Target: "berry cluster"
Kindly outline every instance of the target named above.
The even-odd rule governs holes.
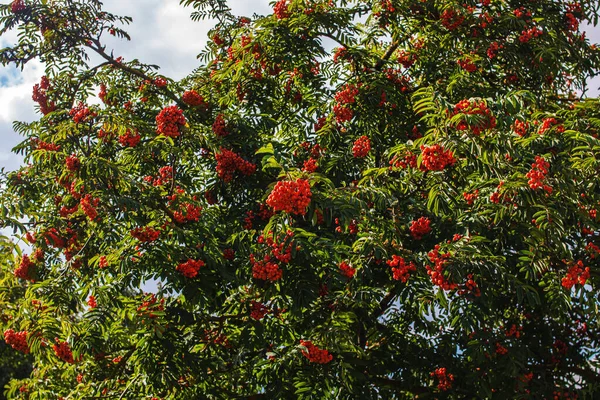
[[[207,108],[208,105],[204,98],[194,90],[189,90],[183,93],[182,99],[184,103],[190,106],[195,107]]]
[[[160,235],[160,231],[152,228],[152,227],[147,226],[145,227],[141,227],[135,228],[129,232],[130,234],[141,242],[152,242],[158,239]]]
[[[398,55],[397,61],[405,68],[409,68],[413,65],[416,60],[416,59],[415,55],[404,50],[399,50]]]
[[[432,371],[429,375],[438,379],[438,389],[442,391],[447,391],[452,387],[452,383],[455,377],[451,374],[448,374],[446,368],[445,367],[441,368],[437,368],[433,373]]]
[[[367,156],[371,148],[371,144],[370,140],[367,136],[363,135],[357,139],[354,143],[352,148],[353,156],[356,158],[363,158]]]
[[[523,137],[527,134],[527,130],[529,129],[529,125],[528,122],[519,120],[517,119],[512,126],[512,129],[518,136]]]
[[[278,181],[273,190],[265,202],[275,211],[283,211],[291,214],[302,215],[306,214],[306,209],[310,203],[312,194],[309,182],[303,179],[298,179],[294,181]]]
[[[227,248],[223,250],[222,255],[224,259],[229,260],[234,260],[235,256],[235,250],[234,250],[230,248]]]
[[[440,246],[439,245],[435,245],[433,250],[428,253],[428,257],[435,267],[426,266],[427,272],[433,284],[439,287],[444,290],[453,290],[457,288],[457,284],[448,282],[444,275],[444,266],[450,257],[449,253],[440,254],[439,250]]]
[[[318,168],[317,160],[312,157],[305,161],[304,161],[302,170],[305,172],[311,173],[316,171]]]
[[[574,285],[579,284],[583,286],[590,277],[590,267],[584,267],[583,263],[580,259],[579,261],[570,267],[568,271],[566,276],[563,278],[561,283],[564,288],[570,290]]]
[[[88,218],[93,221],[97,218],[98,214],[96,208],[99,203],[99,198],[94,198],[89,194],[87,194],[81,198],[80,203],[81,208]]]
[[[468,59],[457,60],[458,65],[464,70],[470,73],[474,72],[477,70],[477,66],[473,63],[471,59],[467,58]]]
[[[129,129],[127,129],[125,133],[125,134],[119,136],[118,140],[120,144],[124,147],[135,147],[140,142],[141,138],[141,137],[138,132],[134,133]]]
[[[282,278],[283,273],[278,264],[274,262],[270,261],[270,257],[266,255],[264,260],[259,260],[255,258],[254,254],[250,254],[250,261],[252,265],[252,275],[254,279],[269,281],[276,281]]]
[[[350,279],[355,275],[356,271],[356,269],[352,267],[345,261],[344,261],[339,264],[340,273]]]
[[[229,133],[227,130],[226,122],[225,122],[223,114],[218,114],[212,126],[212,130],[214,134],[218,137],[223,137],[228,135]]]
[[[108,104],[107,101],[106,97],[107,95],[107,88],[105,84],[103,82],[101,85],[100,83],[100,88],[98,96],[101,100],[103,103]]]
[[[455,105],[452,115],[463,114],[463,115],[476,116],[473,118],[474,123],[470,124],[464,119],[460,120],[456,126],[457,131],[463,131],[469,129],[476,135],[480,135],[482,131],[495,128],[496,124],[496,118],[491,114],[491,110],[489,109],[484,101],[468,100],[464,99]]]
[[[50,83],[49,79],[45,76],[43,76],[40,83],[34,85],[33,90],[32,99],[38,103],[41,112],[45,115],[55,110],[55,105],[53,102],[49,102],[47,96],[47,92],[50,88]],[[18,0],[13,3],[13,8],[15,3],[23,4]]]
[[[34,268],[34,264],[31,260],[28,255],[24,254],[22,257],[18,267],[14,271],[14,275],[18,278],[34,282],[34,276],[33,278],[35,272]]]
[[[202,208],[201,206],[198,206],[188,202],[184,202],[180,207],[181,210],[173,211],[173,218],[177,223],[182,224],[188,222],[197,222],[201,216]]]
[[[70,171],[75,171],[79,169],[81,165],[81,163],[78,157],[74,154],[72,154],[66,158],[66,163],[65,161],[66,168]]]
[[[542,188],[548,193],[551,194],[552,192],[552,187],[543,183],[549,171],[550,165],[543,157],[535,156],[535,161],[532,165],[532,169],[525,175],[529,179],[528,183],[530,188],[536,190]]]
[[[522,31],[519,40],[521,43],[525,43],[529,42],[532,38],[536,38],[543,34],[543,31],[536,27],[533,27]]]
[[[411,168],[416,168],[418,163],[417,162],[417,156],[412,153],[406,153],[402,159],[397,155],[392,158],[389,163],[390,165],[390,171],[394,168],[400,168],[404,169]]]
[[[193,278],[197,276],[199,271],[205,264],[202,260],[197,260],[189,259],[185,262],[179,263],[175,270],[179,272],[187,278]]]
[[[445,150],[440,144],[436,144],[431,146],[421,146],[422,158],[422,162],[421,169],[428,171],[439,171],[443,170],[448,166],[453,165],[456,161],[451,150]]]
[[[421,217],[417,220],[412,220],[409,229],[412,237],[416,240],[420,240],[426,235],[431,232],[431,221],[426,217]]]
[[[468,293],[472,293],[475,297],[480,297],[481,293],[477,283],[474,281],[472,273],[467,275],[467,280],[464,285],[464,288],[458,291],[459,296],[460,295],[464,295]]]
[[[181,109],[174,105],[163,108],[160,112],[156,117],[157,129],[157,133],[160,135],[164,135],[173,138],[177,138],[180,134],[180,128],[186,124],[186,120]]]
[[[290,15],[289,6],[289,0],[280,0],[275,3],[274,8],[274,14],[276,18],[280,20],[289,18],[291,14]]]
[[[89,109],[86,105],[79,101],[78,105],[72,108],[69,113],[75,123],[78,124],[86,121],[90,118],[94,118],[97,114]]]
[[[500,45],[499,46],[498,42],[492,42],[488,48],[486,53],[487,53],[488,58],[492,59],[496,57],[500,48],[504,47]]]
[[[473,193],[469,193],[465,192],[462,194],[464,199],[467,203],[469,205],[473,205],[475,200],[479,197],[479,190],[475,190]]]
[[[499,355],[504,355],[508,353],[508,349],[498,342],[496,342],[495,347],[495,353]]]
[[[97,302],[95,296],[91,295],[90,295],[87,301],[87,303],[90,308],[91,309],[95,309],[97,306]]]
[[[316,346],[310,341],[301,340],[300,345],[306,348],[306,351],[302,351],[302,353],[309,361],[314,363],[325,364],[330,362],[334,357],[325,349],[321,349]]]
[[[450,30],[454,30],[458,28],[464,21],[464,17],[451,8],[446,8],[440,16],[441,23],[446,29]]]
[[[57,357],[63,361],[67,363],[73,364],[75,362],[73,358],[72,350],[67,342],[62,342],[57,338],[55,338],[55,344],[53,345],[53,349]]]
[[[343,123],[351,120],[354,114],[352,110],[347,105],[352,104],[356,101],[355,97],[359,94],[359,90],[357,86],[352,84],[346,84],[343,89],[335,94],[335,99],[336,103],[333,108],[337,123]]]
[[[563,125],[559,124],[559,123],[555,118],[549,117],[550,118],[545,118],[542,122],[542,124],[538,130],[538,134],[542,135],[544,134],[554,126],[557,126],[556,131],[560,133],[564,132],[565,129]]]
[[[24,0],[13,0],[13,2],[11,4],[11,12],[15,14],[19,13],[25,10],[26,9],[26,5],[24,4]]]
[[[4,332],[4,338],[7,344],[11,346],[15,350],[28,354],[30,351],[27,341],[28,332],[26,331],[15,332],[13,329],[9,329]]]
[[[393,255],[391,260],[387,260],[386,263],[392,268],[393,278],[395,280],[399,280],[405,284],[410,277],[410,273],[416,271],[416,265],[412,262],[406,263],[405,259],[397,255]]]
[[[155,311],[159,312],[164,311],[164,303],[165,301],[163,297],[158,304],[157,299],[155,294],[150,294],[148,297],[147,295],[145,299],[142,303],[137,309],[138,315],[141,316],[146,316],[149,318],[156,318],[156,314],[154,314]]]
[[[269,311],[268,307],[261,303],[253,300],[251,302],[251,306],[250,317],[255,320],[259,320],[263,319],[265,315],[269,313]]]
[[[256,165],[241,158],[239,155],[232,151],[221,147],[220,153],[216,153],[215,156],[217,163],[216,169],[218,177],[227,183],[232,181],[236,171],[246,176],[252,175],[256,170]]]

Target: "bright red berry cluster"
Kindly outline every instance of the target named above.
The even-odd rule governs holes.
[[[18,267],[14,271],[14,275],[18,278],[30,281],[34,281],[33,276],[35,272],[34,268],[34,264],[31,260],[28,255],[24,254],[22,257]]]
[[[451,8],[446,8],[440,16],[441,23],[446,29],[451,30],[455,30],[463,23],[465,18],[460,14]]]
[[[542,122],[542,124],[538,130],[538,134],[542,135],[544,134],[553,127],[556,126],[556,131],[560,133],[564,132],[565,129],[564,126],[559,123],[555,118],[549,117],[550,118],[545,118]]]
[[[15,350],[28,354],[30,351],[27,341],[28,332],[26,331],[15,332],[13,329],[9,329],[4,332],[4,338],[7,344],[11,346]]]
[[[417,240],[421,239],[426,235],[431,232],[431,221],[426,217],[421,217],[417,220],[412,220],[409,229],[412,237]]]
[[[183,102],[188,105],[194,107],[199,107],[206,108],[208,105],[202,96],[199,94],[194,90],[187,90],[189,91],[185,91],[182,97]]]
[[[38,103],[41,112],[45,115],[55,110],[55,105],[53,102],[49,102],[47,96],[47,92],[50,88],[50,83],[49,79],[45,76],[43,76],[40,83],[34,85],[33,90],[32,99]],[[23,4],[18,0],[13,3],[13,8],[15,3]]]
[[[197,222],[201,216],[202,208],[201,206],[198,206],[188,202],[184,202],[180,207],[181,210],[173,211],[173,218],[177,223],[182,224],[188,222]]]
[[[174,105],[166,107],[160,111],[156,118],[157,128],[157,133],[160,135],[164,135],[173,138],[177,138],[180,134],[180,128],[186,124],[186,120],[181,109]]]
[[[387,260],[386,262],[391,268],[392,266],[393,279],[406,283],[410,277],[410,273],[416,271],[416,266],[413,262],[407,263],[405,259],[397,255],[393,255],[391,260]]]
[[[289,18],[291,14],[290,15],[289,6],[289,0],[280,0],[275,3],[274,8],[274,14],[276,18],[280,20]]]
[[[464,70],[470,73],[474,72],[477,70],[477,66],[474,64],[470,58],[465,59],[457,60],[458,65]]]
[[[398,53],[397,61],[405,68],[409,68],[414,64],[415,60],[415,55],[404,50],[400,50]]]
[[[512,126],[512,129],[518,136],[523,137],[526,135],[529,128],[529,123],[525,121],[522,121],[517,119]]]
[[[88,119],[96,116],[97,114],[89,109],[86,105],[79,101],[78,105],[72,108],[69,113],[75,123],[77,124],[88,121]]]
[[[430,373],[431,376],[437,378],[438,382],[438,389],[442,391],[446,391],[451,389],[454,378],[452,374],[447,373],[447,369],[444,367],[442,368],[438,368],[433,372]]]
[[[562,286],[569,290],[577,284],[584,285],[590,276],[590,267],[584,267],[583,263],[580,259],[579,261],[570,267],[568,271],[566,276],[562,280]]]
[[[304,179],[298,179],[294,181],[278,181],[273,190],[265,202],[275,211],[283,211],[291,214],[302,215],[306,214],[306,209],[310,203],[312,194],[309,182]]]
[[[96,208],[99,203],[99,198],[94,198],[89,194],[87,194],[81,198],[80,203],[81,208],[88,218],[93,221],[97,218],[98,214]]]
[[[74,154],[72,154],[66,158],[66,168],[70,171],[75,171],[79,169],[81,165],[81,163],[78,157]]]
[[[470,193],[464,192],[463,195],[464,200],[466,201],[468,205],[473,205],[475,200],[479,197],[479,190],[476,190],[472,193]]]
[[[222,255],[224,259],[229,260],[233,260],[235,257],[235,250],[234,250],[230,248],[227,248],[223,250]]]
[[[500,48],[504,47],[500,45],[499,46],[498,42],[492,42],[488,48],[486,53],[487,53],[488,58],[492,59],[496,57]]]
[[[223,114],[218,114],[212,126],[212,130],[214,134],[218,137],[223,137],[228,135],[229,134]]]
[[[25,3],[24,5],[24,0],[13,0],[13,2],[11,4],[11,12],[15,14],[19,13],[25,10],[26,8]]]
[[[75,362],[73,358],[72,350],[67,342],[62,342],[57,338],[55,338],[55,344],[53,345],[53,349],[57,357],[63,361],[67,363],[73,364]]]
[[[496,118],[494,117],[484,101],[468,100],[464,99],[455,105],[452,115],[462,114],[464,115],[475,116],[475,122],[469,123],[464,119],[458,122],[456,128],[458,131],[471,130],[473,134],[480,135],[483,130],[487,130],[495,128],[496,124]]]
[[[251,307],[250,316],[252,319],[259,320],[263,319],[266,314],[268,314],[269,310],[265,305],[259,302],[252,300],[251,303]]]
[[[366,157],[371,149],[371,144],[370,140],[367,136],[363,135],[357,139],[354,143],[352,148],[353,156],[356,158],[362,158]]]
[[[133,237],[137,239],[141,242],[152,242],[158,239],[160,235],[160,231],[148,226],[144,227],[133,228],[130,233]]]
[[[282,278],[283,273],[278,264],[274,262],[270,261],[270,259],[267,255],[264,260],[259,260],[255,258],[254,254],[250,254],[250,261],[252,265],[252,275],[254,279],[269,281],[276,281]]]
[[[125,134],[119,136],[118,140],[120,144],[124,147],[134,147],[138,144],[140,143],[141,137],[137,132],[133,133],[131,130],[127,129],[125,133]]]
[[[428,257],[435,267],[426,266],[427,272],[433,284],[439,287],[444,290],[453,290],[457,288],[457,284],[448,282],[444,275],[444,266],[450,257],[449,253],[440,254],[439,250],[441,246],[435,245],[433,250],[428,253]]]
[[[91,309],[95,309],[97,306],[97,302],[95,296],[91,295],[90,295],[87,301],[87,303],[90,308]]]
[[[303,169],[301,169],[305,172],[311,173],[316,171],[318,168],[317,160],[311,157],[303,163]]]
[[[532,38],[536,38],[542,35],[543,31],[536,27],[531,27],[533,28],[526,29],[522,31],[519,40],[521,43],[525,43],[529,42]]]
[[[532,165],[532,169],[525,175],[529,179],[528,183],[530,188],[536,190],[542,188],[548,193],[552,193],[552,187],[543,183],[549,171],[550,165],[544,158],[540,156],[536,156],[535,161]]]
[[[253,174],[256,170],[256,165],[243,159],[236,153],[230,150],[221,147],[220,153],[216,153],[215,156],[217,163],[216,169],[218,177],[227,183],[232,181],[235,172],[239,172],[243,175],[248,176]]]
[[[359,90],[357,86],[352,84],[346,84],[343,89],[335,94],[335,101],[336,103],[333,108],[333,111],[336,117],[336,121],[339,123],[343,123],[351,120],[354,114],[352,110],[347,106],[356,102],[355,97],[359,94]]]
[[[302,353],[309,361],[314,363],[325,364],[330,362],[334,357],[325,349],[321,349],[316,346],[310,341],[301,340],[300,345],[305,347],[307,351],[302,351]]]
[[[352,267],[345,261],[344,261],[339,264],[340,273],[350,279],[351,278],[355,275],[356,271],[356,269]]]
[[[464,285],[464,287],[460,290],[458,292],[459,295],[464,295],[468,293],[472,293],[475,297],[480,297],[481,293],[479,288],[477,284],[474,279],[472,274],[468,274],[467,276],[467,280]]]
[[[158,300],[155,294],[149,294],[151,295],[146,295],[145,299],[142,303],[137,309],[138,315],[141,316],[145,316],[149,318],[156,318],[156,314],[154,314],[155,311],[159,312],[164,311],[164,303],[165,301],[163,297],[158,303],[157,300]]]
[[[175,270],[179,272],[187,278],[193,278],[197,276],[201,267],[202,267],[206,264],[201,260],[197,260],[189,259],[185,262],[179,263]]]
[[[390,165],[390,171],[394,168],[400,168],[404,169],[411,168],[417,168],[417,156],[412,153],[407,153],[401,158],[397,155],[392,158],[389,163]]]
[[[440,144],[435,144],[431,146],[421,146],[422,156],[422,162],[421,169],[428,171],[440,171],[444,169],[449,166],[453,165],[456,161],[451,150],[445,150]]]

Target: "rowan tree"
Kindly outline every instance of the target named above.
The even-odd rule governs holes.
[[[591,399],[600,394],[598,297],[600,246],[600,140],[600,103],[585,95],[589,78],[599,73],[599,50],[584,37],[579,24],[597,22],[599,2],[473,0],[278,0],[271,16],[234,16],[225,0],[182,0],[196,20],[217,20],[197,68],[179,82],[162,75],[156,66],[121,58],[104,45],[107,34],[129,40],[124,28],[131,19],[113,15],[96,0],[16,0],[0,7],[1,32],[18,29],[18,42],[0,52],[0,62],[21,67],[34,58],[44,63],[47,75],[32,89],[41,119],[13,126],[25,139],[14,150],[25,158],[25,166],[2,177],[2,222],[31,246],[22,256],[4,255],[3,267],[14,276],[4,281],[5,289],[22,294],[2,305],[4,338],[14,349],[32,353],[35,368],[30,378],[9,383],[10,398],[34,399],[117,398],[121,399],[262,398],[490,398]],[[142,293],[143,282],[160,282],[155,294]]]

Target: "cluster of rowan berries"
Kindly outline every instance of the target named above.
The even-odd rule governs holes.
[[[97,114],[91,110],[84,104],[81,102],[79,102],[78,105],[72,108],[69,113],[75,123],[77,124],[88,121],[91,118],[95,117]]]
[[[274,14],[276,18],[280,20],[289,18],[291,14],[290,15],[289,6],[289,0],[280,0],[275,3],[273,10],[274,10]]]
[[[417,168],[417,156],[414,154],[409,152],[402,157],[397,155],[392,158],[389,163],[390,165],[389,169],[391,170],[394,168],[400,168],[404,169],[411,168]]]
[[[580,260],[570,267],[568,271],[566,276],[562,280],[562,286],[569,290],[575,285],[579,284],[583,286],[590,277],[590,268],[584,266],[583,262]]]
[[[503,46],[498,44],[498,42],[492,42],[488,48],[486,52],[487,55],[489,59],[492,59],[496,57],[498,53],[498,52]]]
[[[142,316],[146,316],[150,318],[156,318],[156,314],[153,312],[159,312],[164,311],[164,302],[166,301],[162,297],[159,303],[155,294],[151,294],[147,295],[142,303],[137,309],[138,315]]]
[[[466,201],[468,205],[473,205],[475,200],[479,197],[479,190],[476,190],[472,193],[470,193],[464,192],[463,195],[464,200]]]
[[[540,156],[536,156],[535,161],[532,165],[532,169],[526,174],[526,177],[529,178],[528,183],[531,189],[538,189],[543,188],[547,193],[552,194],[552,187],[543,183],[549,171],[550,165],[544,158]]]
[[[346,261],[342,261],[339,265],[339,267],[341,274],[350,279],[355,275],[356,271],[356,269],[350,266]]]
[[[186,120],[181,109],[175,105],[169,106],[162,109],[156,117],[157,129],[157,133],[160,135],[164,135],[173,138],[177,138],[180,134],[180,128],[186,124]]]
[[[358,138],[354,143],[352,148],[353,156],[356,158],[362,158],[366,157],[371,149],[371,144],[370,140],[367,136],[363,135]]]
[[[4,338],[7,344],[11,346],[15,350],[28,354],[30,351],[27,341],[28,332],[26,331],[15,332],[13,329],[9,329],[4,332]]]
[[[351,120],[353,116],[353,111],[347,106],[356,102],[356,97],[359,93],[359,89],[357,85],[351,84],[346,84],[341,91],[337,92],[334,98],[336,103],[334,106],[333,111],[336,117],[336,121],[339,123],[343,123]]]
[[[495,353],[499,355],[504,355],[508,353],[508,349],[501,344],[500,342],[496,342],[495,347]]]
[[[188,222],[197,222],[201,215],[202,207],[188,202],[183,202],[180,207],[180,210],[173,211],[173,218],[177,223],[182,224]]]
[[[215,158],[217,161],[217,176],[225,182],[231,182],[233,179],[234,172],[239,172],[243,175],[250,176],[256,171],[256,165],[250,162],[245,160],[236,153],[221,147],[220,153],[215,153]]]
[[[270,219],[274,214],[272,210],[268,206],[264,204],[259,204],[259,210],[257,213],[252,210],[247,211],[244,219],[244,223],[243,228],[249,230],[253,228],[253,222],[256,217],[259,217],[261,220],[266,221]]]
[[[445,150],[440,144],[435,144],[431,146],[421,146],[422,160],[421,169],[425,171],[439,171],[443,170],[447,167],[453,165],[456,161],[451,150]]]
[[[446,391],[451,389],[454,378],[453,374],[448,373],[446,367],[441,367],[443,368],[438,368],[433,372],[430,373],[430,376],[437,378],[438,382],[438,389],[442,391]]]
[[[419,219],[411,221],[410,227],[409,228],[411,235],[415,240],[419,240],[423,238],[427,234],[431,232],[431,221],[426,217],[420,217]]]
[[[223,114],[218,114],[212,126],[212,130],[214,134],[218,137],[223,137],[228,135],[229,133],[227,129],[227,126]]]
[[[477,71],[477,67],[470,58],[465,58],[467,59],[463,59],[457,60],[457,64],[464,70],[470,73]]]
[[[304,179],[298,179],[294,181],[278,181],[273,190],[268,197],[266,201],[267,205],[271,207],[275,211],[283,211],[292,214],[301,215],[305,215],[306,209],[310,203],[312,194],[309,182]]]
[[[441,23],[446,29],[450,30],[454,30],[458,28],[465,20],[464,16],[460,14],[452,8],[446,8],[440,16]]]
[[[317,160],[311,157],[308,160],[304,161],[302,170],[305,172],[311,173],[316,171],[318,169],[318,165]]]
[[[97,302],[95,297],[96,296],[90,295],[87,301],[87,303],[90,309],[95,309],[97,306]]]
[[[444,290],[453,290],[457,288],[457,284],[448,282],[444,275],[444,266],[450,257],[450,253],[442,253],[441,255],[439,251],[440,247],[439,245],[435,245],[433,250],[428,253],[428,257],[430,261],[434,264],[434,267],[426,266],[427,272],[433,284],[439,287]]]
[[[531,28],[523,30],[520,35],[519,40],[521,43],[525,43],[529,42],[532,38],[536,38],[542,35],[543,31],[536,27],[531,27]]]
[[[392,268],[393,278],[394,280],[398,280],[404,283],[406,283],[410,277],[410,273],[416,271],[416,266],[413,261],[407,263],[405,259],[397,255],[393,255],[391,260],[387,260],[386,263]]]
[[[37,138],[32,138],[31,141],[34,146],[35,144],[35,149],[37,150],[50,151],[59,151],[61,150],[61,146],[57,144],[46,142],[41,140]]]
[[[11,4],[11,12],[15,14],[19,13],[25,10],[26,9],[26,5],[24,4],[24,0],[13,0],[13,2]]]
[[[515,132],[518,136],[523,137],[526,135],[529,128],[529,123],[518,119],[513,123],[512,128],[513,132]]]
[[[34,264],[31,260],[28,255],[24,254],[22,257],[18,267],[14,271],[14,275],[18,278],[30,281],[34,281],[33,275],[35,274],[34,268]]]
[[[254,279],[256,279],[274,282],[282,278],[283,273],[278,264],[274,262],[270,261],[270,256],[265,256],[264,260],[257,260],[254,254],[250,254],[250,261],[252,265],[252,275]]]
[[[75,362],[73,356],[71,348],[67,342],[62,342],[57,338],[55,338],[55,344],[53,345],[53,349],[57,357],[63,361],[67,363],[73,364]]]
[[[269,308],[262,303],[252,300],[251,303],[250,317],[255,320],[259,320],[264,319],[265,315],[269,313]]]
[[[66,158],[65,164],[67,169],[70,171],[75,171],[79,169],[81,165],[81,163],[78,157],[74,154],[72,154]]]
[[[506,329],[505,330],[505,335],[508,337],[514,337],[518,339],[522,334],[523,327],[521,326],[517,326],[516,324],[512,324],[510,328]]]
[[[560,124],[558,120],[552,117],[550,117],[542,120],[542,124],[539,128],[538,130],[538,134],[542,135],[544,134],[553,127],[556,126],[556,130],[559,134],[560,133],[564,132],[565,128],[562,124]]]
[[[33,87],[33,94],[31,97],[40,107],[40,111],[45,115],[57,109],[53,102],[48,102],[48,91],[50,88],[50,80],[46,76],[42,76],[40,83],[36,83]]]
[[[482,131],[492,129],[496,127],[496,118],[494,117],[484,101],[468,100],[464,99],[457,103],[454,108],[452,115],[462,114],[464,115],[477,116],[477,123],[469,124],[466,120],[462,120],[456,125],[456,129],[459,131],[470,129],[474,135],[480,135]]]
[[[158,239],[160,235],[160,231],[153,228],[149,226],[141,227],[135,228],[129,232],[130,234],[141,242],[152,242]]]
[[[397,61],[405,68],[409,68],[415,63],[416,59],[415,54],[408,52],[404,50],[400,50],[399,52],[398,50]]]
[[[195,107],[207,108],[208,105],[204,98],[194,90],[187,90],[189,91],[185,91],[182,97],[182,101],[186,104],[190,106]]]
[[[120,144],[124,147],[135,147],[140,142],[141,138],[140,134],[136,132],[133,132],[129,129],[127,129],[125,133],[119,136],[118,140]]]
[[[527,10],[525,7],[521,6],[513,10],[513,15],[518,18],[526,18],[526,19],[532,16],[531,11]]]
[[[481,293],[477,283],[475,281],[472,274],[468,274],[467,276],[467,280],[465,283],[463,288],[457,292],[460,295],[464,295],[468,293],[472,293],[475,297],[480,297]]]
[[[552,400],[577,400],[579,395],[575,392],[556,390],[558,391],[553,391],[553,396]]]
[[[301,340],[300,345],[306,348],[306,351],[302,351],[302,353],[309,361],[314,363],[325,364],[330,362],[334,357],[325,349],[321,349],[315,345],[310,341]]]
[[[93,221],[97,218],[98,214],[96,208],[99,203],[99,198],[94,198],[89,194],[87,194],[81,198],[80,203],[81,208],[86,216]]]
[[[197,276],[201,267],[202,267],[206,264],[201,260],[197,260],[189,259],[185,262],[177,264],[176,271],[177,271],[187,278],[193,278]]]

